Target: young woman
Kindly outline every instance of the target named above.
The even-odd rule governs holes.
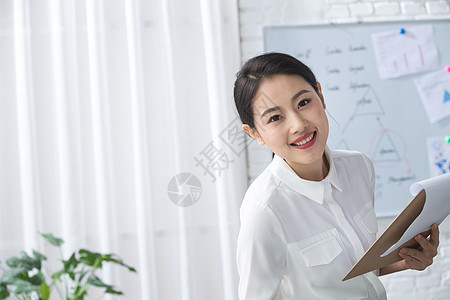
[[[431,265],[439,243],[438,227],[433,224],[430,238],[416,237],[421,249],[404,248],[399,251],[402,261],[344,282],[340,281],[374,241],[376,237],[377,223],[373,208],[375,175],[373,164],[366,156],[358,152],[330,150],[327,146],[329,127],[321,87],[311,70],[295,58],[282,53],[270,53],[252,58],[244,64],[235,81],[234,94],[235,103],[243,124],[243,129],[261,145],[267,145],[275,155],[272,161],[262,174],[258,176],[248,189],[241,207],[241,227],[238,240],[237,255],[238,270],[240,275],[239,292],[240,299],[386,299],[385,290],[377,276],[407,269],[422,270]]]

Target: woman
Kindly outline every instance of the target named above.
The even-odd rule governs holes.
[[[433,224],[430,238],[416,237],[421,250],[405,248],[398,251],[403,260],[380,269],[343,282],[342,278],[376,239],[377,223],[373,207],[375,178],[373,164],[366,156],[358,152],[330,150],[327,146],[329,127],[321,87],[311,70],[295,58],[282,53],[270,53],[255,57],[246,62],[237,76],[234,89],[235,103],[243,124],[243,129],[261,145],[267,145],[274,154],[274,159],[261,175],[249,187],[241,207],[241,227],[238,240],[237,255],[238,269],[240,277],[239,299],[386,299],[386,292],[377,276],[407,269],[422,270],[431,265],[439,243],[438,227]]]

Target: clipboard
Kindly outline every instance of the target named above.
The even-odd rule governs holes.
[[[403,247],[414,248],[418,248],[419,244],[413,239],[418,233],[427,238],[431,232],[430,226],[435,222],[438,226],[450,213],[450,173],[446,173],[412,184],[410,188],[411,195],[415,195],[409,203],[365,253],[351,269],[342,280],[344,281],[363,274],[396,262],[403,259],[398,255],[398,250]]]
[[[382,254],[386,252],[391,246],[398,242],[404,233],[411,224],[419,215],[422,211],[426,200],[426,191],[423,189],[417,194],[379,237],[365,253],[345,276],[341,281],[344,281],[363,274],[380,268],[398,261],[402,260],[397,251],[392,252],[386,256],[382,257]],[[419,245],[413,238],[399,247],[417,248]],[[422,236],[426,237],[430,234],[431,230],[429,230],[421,233]]]

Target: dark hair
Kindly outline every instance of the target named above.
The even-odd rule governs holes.
[[[316,77],[308,67],[294,57],[287,54],[279,53],[267,53],[252,58],[245,63],[237,74],[234,86],[234,101],[241,120],[244,124],[248,124],[251,128],[255,127],[253,115],[252,103],[256,93],[262,81],[270,78],[277,74],[298,75],[302,77],[318,92]]]

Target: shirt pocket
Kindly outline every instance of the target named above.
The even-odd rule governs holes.
[[[311,267],[329,264],[343,251],[338,241],[338,231],[334,228],[324,232],[293,244],[292,243],[292,247],[295,247],[299,251],[301,256],[307,267]]]
[[[367,202],[361,210],[355,215],[353,219],[357,226],[361,227],[361,230],[371,244],[375,240],[376,234],[378,231],[378,226],[376,217],[372,202]]]

